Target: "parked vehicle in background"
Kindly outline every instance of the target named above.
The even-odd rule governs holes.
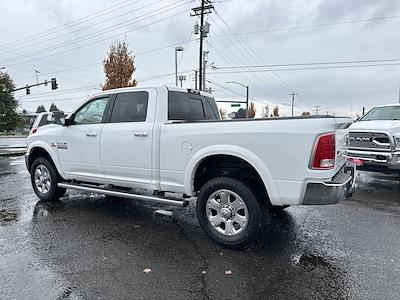
[[[346,141],[346,157],[352,159],[358,164],[358,168],[362,170],[373,171],[387,173],[400,173],[400,104],[378,106],[374,108],[356,122],[349,127],[349,132]]]
[[[41,112],[36,118],[29,132],[29,135],[36,133],[39,128],[43,126],[48,125],[52,123],[52,119],[49,119],[49,113],[47,112]],[[61,125],[64,121],[65,114],[62,112],[55,112],[54,114],[53,112],[54,119],[56,124]]]
[[[216,103],[211,94],[183,88],[161,86],[150,88],[128,88],[105,91],[90,98],[65,119],[64,126],[45,127],[29,137],[26,161],[34,191],[43,201],[51,201],[62,197],[68,188],[83,191],[181,206],[187,206],[188,200],[197,197],[197,215],[200,225],[210,237],[223,246],[235,248],[243,248],[256,238],[257,234],[266,224],[264,220],[272,208],[282,209],[290,205],[320,205],[337,203],[352,192],[354,170],[343,156],[343,127],[351,121],[347,118],[337,118],[330,116],[254,119],[221,120]],[[146,189],[154,194],[138,194],[136,189]],[[178,198],[166,197],[165,192],[176,194]]]

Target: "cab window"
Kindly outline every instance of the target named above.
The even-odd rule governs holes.
[[[135,92],[121,93],[117,95],[113,108],[110,122],[114,123],[123,122],[142,122],[146,120],[148,103],[148,93],[144,91],[138,91],[140,92]]]
[[[109,99],[108,95],[107,97],[99,98],[98,98],[86,104],[77,111],[75,115],[73,124],[77,125],[92,124],[98,124],[102,122],[105,111]]]
[[[188,121],[199,120],[204,120],[205,116],[203,107],[202,98],[196,95],[192,95],[188,93],[180,92],[169,92],[168,103],[168,120],[184,120]]]

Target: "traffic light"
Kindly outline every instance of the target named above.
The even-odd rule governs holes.
[[[56,78],[51,78],[51,89],[54,90],[58,89],[58,86]]]
[[[26,95],[30,95],[30,88],[27,84],[26,87]]]

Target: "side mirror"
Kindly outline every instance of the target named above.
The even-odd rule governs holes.
[[[68,116],[64,118],[64,122],[63,126],[69,126],[71,125],[73,121],[72,116]]]

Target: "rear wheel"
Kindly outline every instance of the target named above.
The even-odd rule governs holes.
[[[196,210],[200,225],[212,239],[222,246],[237,249],[243,249],[256,239],[257,234],[264,223],[264,216],[268,215],[267,207],[262,202],[258,201],[254,193],[242,182],[232,178],[223,177],[220,177],[209,180],[201,189],[197,201]]]
[[[59,180],[59,176],[54,166],[47,159],[43,157],[38,157],[33,163],[31,169],[31,182],[34,190],[37,196],[42,200],[47,202],[57,200],[65,194],[66,190],[65,188],[59,188],[58,185]]]

